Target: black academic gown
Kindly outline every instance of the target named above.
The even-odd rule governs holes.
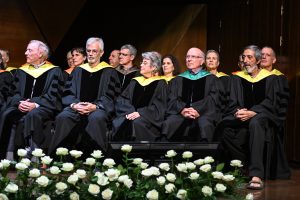
[[[11,86],[13,79],[13,74],[7,71],[1,71],[0,74],[0,114],[2,110],[5,107],[7,100],[8,97],[11,96]]]
[[[218,117],[218,121],[219,123],[222,119],[225,112],[225,110],[227,107],[229,95],[229,90],[230,78],[231,77],[226,74],[222,72],[219,72],[215,75],[218,77],[217,86],[219,93],[219,98],[218,113],[219,113]]]
[[[115,98],[120,94],[119,79],[116,70],[106,63],[101,61],[96,67],[92,68],[87,64],[82,65],[75,68],[72,73],[71,80],[66,83],[63,100],[64,110],[56,117],[55,126],[55,133],[49,148],[49,154],[53,153],[54,151],[59,145],[64,146],[70,146],[73,148],[77,145],[82,145],[75,148],[84,148],[83,143],[90,141],[86,145],[86,150],[96,150],[87,148],[101,148],[103,151],[107,149],[106,135],[107,129],[107,123],[114,111],[114,104]],[[80,102],[89,102],[94,104],[98,107],[96,110],[88,115],[81,115],[69,106],[73,103],[78,103]]]
[[[113,121],[113,139],[116,140],[126,141],[130,140],[139,141],[156,141],[160,136],[160,131],[166,108],[166,104],[167,94],[166,95],[167,84],[165,80],[160,77],[154,77],[147,79],[143,77],[138,77],[131,80],[130,83],[123,93],[117,98],[116,106],[116,117]],[[126,115],[137,111],[140,115],[140,117],[134,120],[127,120]]]
[[[47,62],[45,64],[36,69],[28,65],[27,64],[16,70],[13,86],[13,96],[8,98],[7,104],[6,108],[1,115],[0,122],[0,132],[1,150],[0,154],[2,158],[5,157],[6,152],[11,130],[13,124],[16,123],[23,128],[17,128],[18,132],[16,132],[15,145],[18,147],[24,147],[24,145],[30,145],[26,143],[28,138],[32,138],[33,142],[38,146],[42,145],[47,137],[43,133],[43,126],[45,122],[54,118],[55,114],[61,110],[61,98],[63,82],[62,73],[61,69]],[[26,100],[26,99],[39,105],[38,107],[27,113],[21,113],[18,108],[20,100]],[[21,118],[24,123],[18,123]]]
[[[134,66],[132,67],[128,70],[124,70],[124,67],[120,65],[119,66],[115,68],[118,74],[119,80],[120,80],[120,84],[121,92],[123,92],[129,84],[132,78],[136,77],[140,75],[139,73],[139,69],[138,68]]]
[[[166,137],[170,140],[181,140],[186,139],[190,141],[204,141],[202,142],[212,141],[216,123],[217,121],[217,106],[219,103],[217,84],[218,78],[205,70],[201,70],[198,74],[194,75],[187,71],[173,79],[170,83],[170,92],[168,104],[167,115],[162,127],[162,135]],[[181,114],[182,109],[192,107],[201,115],[196,119],[185,119]]]
[[[266,162],[265,159],[265,144],[270,143],[275,144],[277,136],[274,137],[274,132],[277,128],[277,124],[280,124],[280,119],[277,111],[279,98],[278,96],[280,89],[277,77],[269,72],[263,69],[259,73],[255,79],[253,79],[245,72],[238,72],[231,77],[229,103],[226,115],[218,128],[221,132],[223,140],[220,146],[220,150],[221,158],[228,162],[233,159],[239,159],[249,167],[249,177],[256,176],[262,178],[269,178],[270,171],[265,171]],[[254,117],[244,122],[237,120],[234,116],[236,110],[246,108],[257,113]],[[277,162],[281,174],[276,174],[274,178],[288,178],[290,175],[290,171],[286,162],[285,157],[278,158],[282,163]],[[280,156],[284,156],[283,151]]]

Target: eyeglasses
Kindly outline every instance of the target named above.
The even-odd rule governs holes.
[[[127,56],[132,54],[121,53],[118,55]]]
[[[200,58],[204,58],[202,56],[188,55],[184,58],[189,59],[193,59]]]
[[[88,49],[86,50],[87,53],[97,54],[99,51],[94,49]],[[101,50],[100,50],[101,51]]]

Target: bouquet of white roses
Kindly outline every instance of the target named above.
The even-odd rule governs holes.
[[[96,150],[87,158],[83,161],[81,158],[83,152],[75,150],[70,151],[65,148],[58,148],[56,154],[59,159],[55,161],[51,158],[45,155],[41,149],[36,149],[32,152],[32,156],[31,160],[27,158],[28,152],[24,149],[18,149],[19,161],[0,160],[0,200],[5,199],[16,199],[20,200],[25,199],[69,199],[73,200],[78,199],[121,199],[147,199],[151,200],[160,199],[215,199],[218,197],[222,197],[230,199],[253,199],[253,195],[249,194],[243,198],[237,190],[244,181],[240,171],[242,164],[239,160],[233,160],[230,164],[235,169],[231,172],[223,173],[222,171],[224,164],[215,165],[214,158],[208,156],[204,158],[193,160],[193,153],[189,151],[184,151],[180,157],[174,150],[170,150],[164,155],[169,161],[160,163],[156,166],[151,166],[141,158],[130,158],[129,156],[133,146],[127,145],[123,145],[121,149],[124,153],[122,162],[117,165],[113,159],[109,158],[104,158],[100,150]],[[9,179],[8,172],[13,169],[17,171],[15,177]]]

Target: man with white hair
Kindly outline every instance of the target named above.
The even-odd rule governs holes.
[[[87,40],[86,45],[87,58],[88,63],[76,67],[73,71],[71,80],[67,82],[63,99],[64,110],[56,117],[55,128],[55,133],[49,148],[49,154],[53,153],[57,147],[62,146],[84,150],[87,156],[90,151],[101,148],[102,150],[106,150],[107,146],[106,142],[107,122],[109,121],[114,110],[114,100],[120,93],[119,89],[120,85],[118,76],[116,70],[106,62],[100,60],[104,52],[104,41],[100,38],[92,37]]]
[[[31,40],[28,45],[25,53],[26,59],[26,64],[22,65],[15,73],[15,79],[13,85],[13,95],[8,100],[7,105],[0,118],[0,158],[5,158],[9,141],[18,146],[23,147],[28,145],[32,147],[36,145],[39,146],[45,142],[45,136],[42,134],[44,122],[52,119],[57,112],[61,110],[61,104],[62,82],[63,78],[61,69],[47,61],[49,53],[49,47],[44,43],[37,40]],[[17,125],[16,138],[14,139],[11,133],[13,125]],[[24,122],[24,128],[21,124],[20,121]],[[23,127],[20,130],[19,127]]]

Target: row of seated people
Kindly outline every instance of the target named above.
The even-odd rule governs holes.
[[[15,72],[15,78],[9,89],[13,95],[7,97],[7,104],[2,108],[0,123],[0,157],[5,157],[11,142],[14,148],[28,146],[41,146],[46,141],[49,155],[54,154],[57,147],[64,146],[71,148],[83,149],[87,152],[97,149],[107,150],[108,146],[106,137],[108,123],[112,121],[113,140],[158,141],[181,141],[187,139],[193,141],[210,142],[218,139],[221,143],[220,148],[224,158],[239,159],[249,164],[249,175],[254,178],[248,187],[261,187],[260,182],[264,175],[264,171],[262,153],[267,135],[266,131],[277,126],[282,127],[285,118],[288,96],[288,87],[282,74],[276,74],[260,67],[262,52],[257,46],[246,46],[242,53],[243,70],[235,73],[231,77],[219,72],[213,66],[220,61],[217,52],[211,51],[206,55],[198,48],[194,47],[188,50],[186,57],[187,70],[171,79],[160,76],[161,66],[161,55],[155,51],[142,53],[143,60],[140,66],[140,76],[127,79],[126,68],[115,69],[105,62],[99,60],[104,52],[104,44],[102,38],[88,38],[86,45],[88,63],[77,67],[72,72],[68,81],[64,83],[63,73],[60,68],[53,65],[47,61],[49,49],[43,42],[33,40],[28,44],[26,52],[27,63]],[[55,133],[48,138],[43,134],[45,121],[55,120]],[[121,49],[120,58],[132,56],[130,49]],[[210,72],[201,67],[207,59],[207,68],[211,68]],[[12,128],[15,124],[15,132],[12,140]],[[21,128],[15,122],[23,121]],[[282,176],[289,176],[288,172]],[[250,151],[250,160],[247,158]]]

